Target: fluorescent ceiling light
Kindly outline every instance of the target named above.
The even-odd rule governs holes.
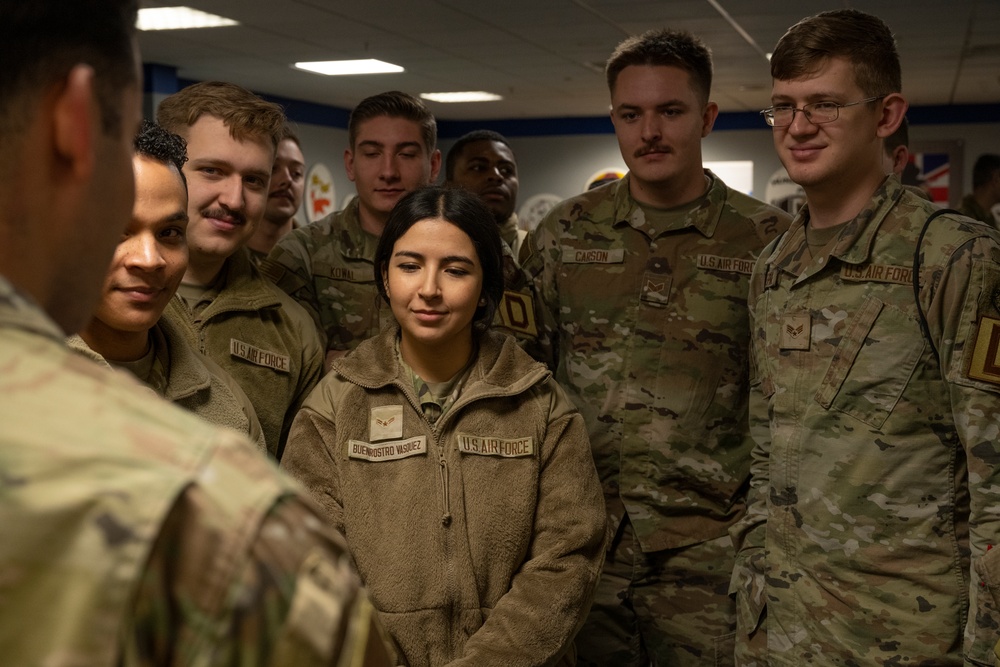
[[[323,61],[309,62],[298,62],[294,64],[295,68],[326,75],[349,75],[404,72],[404,68],[393,64],[374,59],[366,59],[362,60]]]
[[[204,12],[187,7],[180,6],[176,7],[148,8],[139,10],[137,26],[140,31],[218,27],[238,25],[237,21],[220,16]]]
[[[424,99],[437,102],[446,103],[481,102],[502,100],[502,96],[484,91],[465,91],[463,92],[452,92],[422,93],[418,96]]]

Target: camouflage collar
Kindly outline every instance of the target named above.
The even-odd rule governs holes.
[[[0,274],[0,327],[9,327],[22,329],[62,342],[65,336],[60,328],[41,308],[30,296],[19,291]]]
[[[671,232],[686,228],[694,228],[707,238],[711,238],[714,234],[728,197],[728,187],[710,170],[705,169],[704,172],[711,182],[707,192],[701,197],[690,204],[698,204],[683,220],[683,223],[675,228],[661,229],[653,229],[647,224],[643,210],[629,192],[630,174],[627,174],[615,184],[614,209],[615,227],[628,225],[652,238],[656,237],[664,233]]]
[[[355,196],[344,210],[333,214],[339,218],[340,238],[337,239],[337,247],[343,256],[353,259],[373,261],[377,238],[363,230],[359,213],[359,199]]]
[[[903,195],[904,189],[897,176],[888,176],[873,195],[867,206],[853,219],[844,224],[830,255],[846,263],[857,265],[869,261],[878,232],[886,217]],[[777,268],[803,279],[822,268],[822,263],[814,260],[806,253],[805,228],[808,218],[808,202],[799,211],[789,228],[767,262]]]

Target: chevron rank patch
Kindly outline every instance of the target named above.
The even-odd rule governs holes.
[[[971,362],[968,369],[968,378],[1000,385],[1000,319],[982,316],[979,321]]]
[[[787,350],[808,350],[810,346],[811,328],[811,319],[809,314],[801,314],[799,315],[787,315],[783,317],[780,325],[781,329],[780,334],[780,349]]]
[[[370,408],[370,441],[377,442],[385,440],[402,438],[403,405],[390,405]]]

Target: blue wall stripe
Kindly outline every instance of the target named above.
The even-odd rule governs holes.
[[[608,116],[580,117],[468,120],[438,120],[439,137],[443,139],[457,138],[470,131],[480,129],[490,129],[509,137],[526,137],[574,135],[613,134],[613,127]],[[1000,123],[1000,103],[981,104],[941,105],[911,107],[907,115],[911,125],[969,124],[974,123]],[[289,119],[294,122],[342,129],[346,129],[351,110],[338,107],[264,94],[260,96],[283,106]],[[175,67],[156,64],[144,64],[144,88],[146,93],[168,95],[196,81],[178,78]],[[767,128],[758,112],[721,112],[713,128],[718,131]]]

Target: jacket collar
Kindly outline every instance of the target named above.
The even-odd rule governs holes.
[[[656,237],[664,232],[690,228],[695,229],[708,238],[712,237],[718,225],[728,197],[729,188],[713,173],[707,169],[703,171],[711,182],[706,195],[700,198],[700,202],[696,209],[675,227],[668,229],[652,229],[646,222],[643,210],[630,193],[629,188],[631,173],[627,174],[615,184],[614,209],[615,227],[628,225],[652,238]]]
[[[262,309],[279,307],[281,302],[270,282],[265,279],[253,263],[246,248],[241,248],[226,260],[221,278],[218,284],[218,295],[205,309],[203,317],[207,319],[224,312],[245,311],[256,311]]]
[[[541,381],[551,373],[542,365],[532,360],[519,350],[514,338],[489,330],[480,335],[478,357],[471,371],[461,403],[484,394],[513,395],[522,392]],[[365,341],[350,354],[334,363],[332,368],[350,382],[369,389],[381,388],[391,384],[404,387],[410,384],[398,361],[395,351],[395,343],[400,331],[398,323],[383,330],[379,335]]]
[[[878,232],[886,218],[904,193],[904,189],[897,176],[891,175],[886,178],[873,195],[867,206],[854,218],[843,225],[830,255],[848,264],[857,265],[870,260]],[[806,250],[805,229],[809,218],[808,203],[799,210],[788,231],[777,245],[766,263],[772,267],[798,277],[796,282],[802,281],[822,269],[825,265],[813,259]]]

